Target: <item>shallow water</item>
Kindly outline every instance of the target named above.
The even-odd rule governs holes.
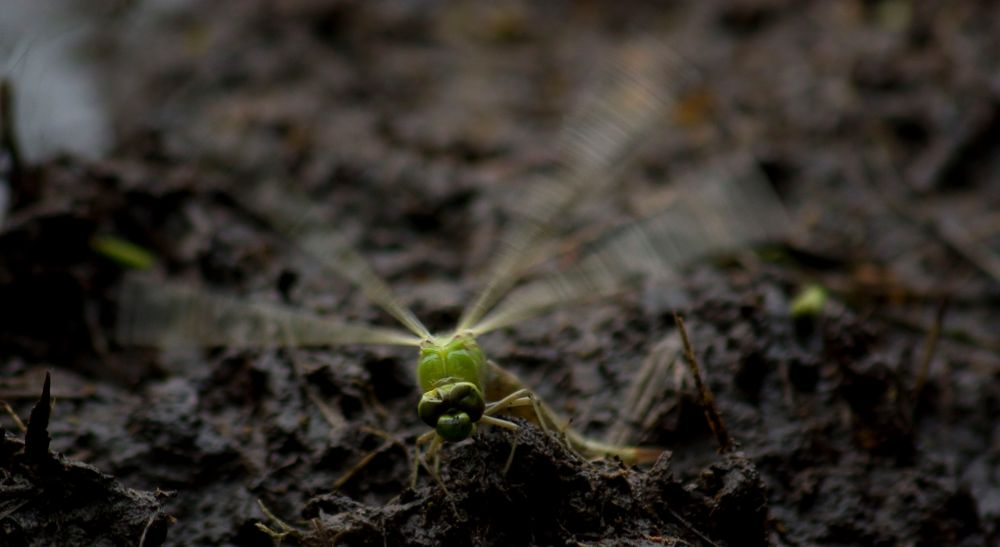
[[[111,146],[111,130],[106,105],[102,98],[92,47],[97,33],[101,30],[100,21],[72,7],[70,2],[39,2],[28,0],[7,0],[0,12],[0,75],[9,79],[15,87],[15,118],[24,155],[28,161],[38,161],[62,153],[70,153],[92,159],[102,157]]]

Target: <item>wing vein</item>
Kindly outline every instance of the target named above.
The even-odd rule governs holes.
[[[483,289],[463,312],[457,331],[465,330],[485,316],[502,297],[512,288],[534,261],[534,254],[554,233],[560,221],[585,199],[601,193],[614,183],[625,166],[627,160],[651,129],[667,120],[664,115],[672,104],[678,83],[681,65],[670,51],[663,47],[652,48],[635,45],[625,49],[617,67],[608,74],[597,88],[592,99],[583,102],[564,130],[561,146],[564,162],[555,175],[524,200],[525,208],[505,236],[505,244],[489,267]]]
[[[337,321],[295,308],[240,299],[172,285],[157,284],[144,279],[126,278],[121,291],[116,337],[118,342],[125,345],[165,348],[227,346],[260,348],[272,346],[284,347],[333,346],[356,344],[419,345],[421,339],[402,330],[381,328]]]
[[[698,174],[680,183],[676,200],[665,209],[646,218],[626,224],[596,243],[576,265],[562,271],[552,273],[519,288],[507,296],[495,310],[468,329],[477,334],[486,333],[576,302],[610,296],[629,287],[637,280],[647,276],[673,276],[684,265],[701,256],[730,251],[749,244],[785,237],[790,225],[786,212],[770,186],[744,158],[732,158],[718,163],[706,172]]]

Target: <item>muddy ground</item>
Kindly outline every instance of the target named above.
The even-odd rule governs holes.
[[[1000,540],[1000,259],[1000,56],[1000,9],[988,2],[742,0],[738,2],[330,2],[294,0],[280,2],[81,2],[74,16],[98,29],[79,53],[92,57],[115,145],[99,160],[64,154],[3,171],[13,200],[0,234],[0,399],[10,404],[0,456],[0,543],[7,545],[269,545],[263,523],[289,544],[996,545]],[[442,487],[425,475],[410,489],[408,448],[425,427],[415,414],[414,352],[394,349],[158,351],[120,347],[112,336],[124,264],[94,251],[93,236],[113,236],[143,246],[156,257],[146,276],[260,299],[299,305],[359,321],[390,324],[365,298],[304,260],[240,204],[245,193],[264,185],[304,194],[353,242],[432,330],[453,326],[519,197],[555,159],[552,144],[575,93],[620,43],[649,34],[686,59],[699,75],[678,106],[672,131],[652,136],[614,194],[585,218],[603,223],[642,213],[677,175],[737,150],[751,151],[793,214],[795,232],[764,250],[693,264],[672,284],[648,282],[613,302],[555,313],[485,337],[485,350],[593,437],[625,433],[630,441],[670,449],[652,466],[632,470],[615,461],[586,462],[534,427],[521,428],[511,470],[502,474],[512,437],[490,428],[443,453]],[[673,310],[684,313],[704,372],[738,448],[721,455],[689,384],[668,384],[640,423],[622,423],[631,381],[657,343],[674,331]],[[825,287],[830,299],[816,314],[791,315],[794,295],[813,284]],[[51,371],[52,409],[42,396],[45,371]],[[11,415],[30,417],[28,440]]]

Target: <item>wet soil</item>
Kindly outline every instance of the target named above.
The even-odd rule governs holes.
[[[93,3],[107,29],[94,44],[117,145],[101,161],[65,156],[1,173],[11,183],[13,204],[0,233],[0,398],[29,423],[26,436],[10,415],[0,416],[0,543],[7,545],[270,545],[277,534],[284,544],[995,545],[1000,541],[1000,280],[995,267],[1000,231],[995,212],[1000,204],[998,8],[987,2],[794,2],[603,3],[294,2],[192,2],[170,7]],[[792,212],[797,231],[768,249],[693,264],[672,284],[648,282],[615,301],[555,313],[483,338],[486,353],[518,375],[584,432],[668,449],[652,467],[628,468],[615,461],[586,462],[550,435],[528,426],[514,434],[489,428],[442,453],[440,485],[425,474],[411,487],[409,449],[426,427],[417,418],[412,351],[391,349],[155,351],[120,347],[112,336],[124,265],[94,251],[93,236],[115,236],[151,250],[156,259],[147,276],[378,324],[392,323],[354,290],[306,261],[241,204],[261,187],[302,195],[357,246],[431,330],[452,327],[525,189],[557,159],[552,144],[577,92],[621,42],[650,33],[686,59],[699,75],[677,108],[678,130],[651,138],[612,196],[584,212],[587,224],[610,223],[648,211],[676,176],[736,150],[751,151]],[[638,423],[624,422],[630,385],[648,354],[674,330],[674,310],[684,313],[703,372],[738,448],[721,455],[689,382],[669,383]],[[821,311],[792,316],[793,298],[811,283],[825,287],[830,297]],[[518,445],[508,472],[503,471],[513,441]]]

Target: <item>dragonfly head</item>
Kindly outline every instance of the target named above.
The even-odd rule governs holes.
[[[437,431],[442,438],[448,441],[459,441],[469,437],[475,431],[475,423],[479,421],[485,409],[484,385],[487,366],[485,356],[471,333],[458,333],[452,336],[428,339],[421,346],[417,370],[418,382],[423,393],[418,408],[418,412],[422,420]]]
[[[463,440],[471,436],[475,429],[475,424],[482,416],[485,409],[485,400],[480,389],[474,383],[458,381],[434,388],[424,393],[418,406],[418,414],[423,421],[435,429],[438,435],[447,441],[455,442]]]

